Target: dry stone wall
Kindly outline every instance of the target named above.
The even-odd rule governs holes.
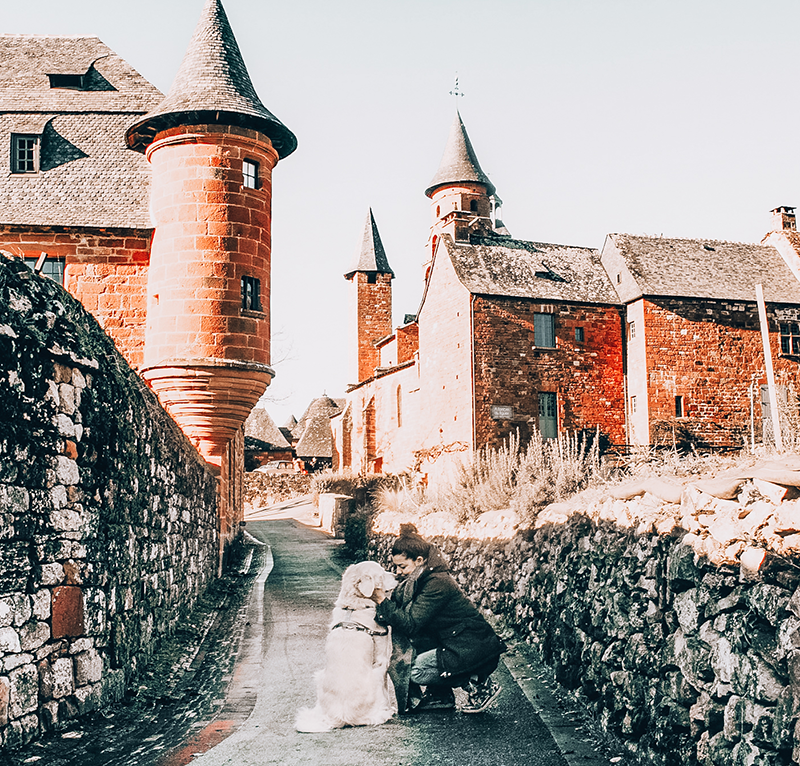
[[[154,651],[160,639],[171,632],[215,574],[217,565],[217,482],[186,438],[85,309],[55,282],[32,274],[21,261],[0,255],[0,746],[11,749],[121,696]]]
[[[655,766],[773,766],[800,762],[800,503],[789,499],[794,490],[755,478],[729,476],[696,485],[653,481],[606,496],[586,496],[571,506],[554,506],[544,514],[539,526],[508,539],[463,539],[452,535],[432,538],[450,559],[457,581],[477,605],[500,625],[530,643],[561,684],[581,698],[600,723],[644,763]],[[370,557],[386,562],[393,536],[373,535],[370,545]],[[751,472],[798,480],[799,462],[791,472],[763,463]],[[701,488],[734,498],[727,501],[704,492]]]

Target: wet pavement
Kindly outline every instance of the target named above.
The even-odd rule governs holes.
[[[297,708],[315,703],[314,672],[321,667],[328,621],[346,563],[341,554],[342,542],[310,526],[311,516],[301,506],[264,512],[248,520],[247,531],[262,544],[252,546],[238,576],[225,578],[200,606],[194,626],[178,636],[159,654],[148,675],[128,703],[0,760],[6,766],[35,763],[57,766],[224,766],[323,764],[350,766],[464,766],[517,766],[595,766],[626,761],[598,734],[582,712],[549,682],[546,674],[519,645],[506,655],[495,676],[504,689],[492,710],[476,717],[449,710],[396,718],[381,726],[348,728],[322,734],[297,733],[293,728]]]

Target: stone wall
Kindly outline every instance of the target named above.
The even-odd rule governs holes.
[[[86,310],[54,281],[33,275],[20,261],[0,255],[0,593],[0,746],[11,749],[121,696],[150,657],[161,638],[173,630],[217,571],[217,481],[192,446]]]
[[[501,627],[531,644],[559,682],[582,700],[606,730],[623,742],[644,763],[654,766],[776,766],[800,761],[800,535],[800,500],[775,505],[746,483],[738,503],[710,498],[687,512],[686,504],[663,504],[648,493],[628,503],[610,498],[595,502],[593,511],[567,513],[554,507],[550,522],[506,540],[432,538],[448,556],[458,582],[474,602]],[[736,505],[747,516],[749,548],[724,517]],[[386,563],[392,537],[373,535],[369,557]],[[695,532],[687,532],[678,521],[681,513]],[[649,508],[650,520],[642,520],[642,508]],[[693,489],[681,499],[701,497]]]
[[[763,348],[756,302],[732,302],[692,299],[664,298],[644,301],[645,342],[647,347],[647,379],[651,437],[653,443],[672,445],[673,443],[720,447],[740,447],[750,441],[752,415],[756,442],[762,442],[762,410],[758,385],[765,385]],[[771,341],[777,385],[786,386],[798,384],[797,359],[780,354],[779,322],[798,321],[798,307],[770,304]],[[682,417],[676,417],[676,397],[682,397]]]
[[[476,444],[497,448],[517,430],[525,443],[532,431],[539,428],[539,392],[551,392],[557,394],[559,430],[576,431],[599,428],[612,443],[626,443],[623,373],[622,322],[619,308],[614,306],[567,304],[544,304],[527,299],[474,296],[473,305]],[[534,344],[534,316],[538,313],[548,313],[554,316],[555,348],[541,348]],[[492,407],[497,405],[510,409],[512,416],[507,419],[493,419]]]

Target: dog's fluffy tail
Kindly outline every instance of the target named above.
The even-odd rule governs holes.
[[[319,706],[312,708],[303,707],[299,710],[296,718],[295,727],[298,732],[326,732],[335,728],[333,724],[330,720],[322,711]]]

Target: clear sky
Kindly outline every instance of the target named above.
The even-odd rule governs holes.
[[[348,331],[349,285],[342,276],[358,252],[368,208],[372,207],[393,272],[395,322],[417,309],[421,293],[422,263],[431,214],[424,190],[437,169],[456,105],[450,93],[457,72],[463,96],[457,103],[479,159],[504,201],[503,219],[517,238],[601,248],[609,231],[756,242],[767,232],[771,207],[800,204],[797,83],[800,72],[800,4],[795,0],[430,0],[222,0],[256,88],[264,104],[298,135],[299,149],[275,168],[273,191],[273,362],[277,372],[266,406],[280,426],[292,412],[298,419],[311,399],[324,393],[340,397],[353,378]],[[199,16],[204,0],[40,0],[2,4],[0,31],[8,33],[96,35],[163,91],[169,89]]]

